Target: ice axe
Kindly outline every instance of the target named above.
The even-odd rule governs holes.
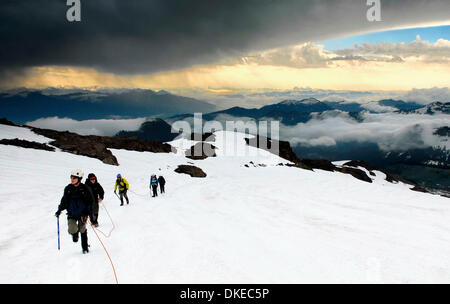
[[[57,227],[58,243],[58,250],[60,250],[60,239],[59,224],[59,215],[57,218]]]

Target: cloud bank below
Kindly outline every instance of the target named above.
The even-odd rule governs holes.
[[[138,129],[142,123],[146,121],[146,118],[128,119],[112,119],[90,120],[79,121],[68,118],[48,117],[50,118],[43,118],[25,123],[27,125],[40,128],[57,130],[58,131],[68,131],[83,135],[113,136],[122,130],[129,131],[134,131]]]

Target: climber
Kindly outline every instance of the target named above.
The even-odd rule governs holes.
[[[158,178],[158,181],[160,189],[161,194],[164,193],[165,193],[165,184],[166,182],[163,176],[160,175]]]
[[[128,188],[129,190],[129,185],[126,179],[121,176],[121,174],[118,174],[117,177],[114,190],[114,193],[117,195],[116,191],[118,187],[119,188],[119,192],[121,204],[120,206],[123,206],[123,198],[124,196],[127,202],[127,206],[129,204],[129,200],[127,194]]]
[[[152,197],[158,196],[157,195],[158,180],[155,174],[152,174],[150,179],[150,183],[149,187],[151,188],[153,193]]]
[[[98,181],[97,178],[94,173],[90,173],[87,180],[85,181],[85,185],[91,190],[94,197],[93,207],[92,211],[93,217],[91,220],[92,224],[96,227],[98,227],[98,222],[99,204],[104,198],[104,191],[102,187]]]
[[[63,196],[55,216],[58,218],[63,210],[67,210],[68,220],[68,231],[72,236],[74,242],[78,242],[79,237],[78,232],[81,232],[81,245],[83,254],[89,253],[89,249],[86,224],[88,217],[93,218],[92,209],[94,198],[88,187],[81,183],[84,175],[83,171],[79,169],[76,169],[71,172],[70,179],[71,177],[71,183],[65,187]]]

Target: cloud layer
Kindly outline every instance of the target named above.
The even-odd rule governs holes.
[[[339,143],[353,142],[377,144],[380,149],[387,152],[392,151],[400,152],[412,149],[434,147],[439,146],[450,150],[450,142],[448,138],[436,136],[435,132],[437,128],[450,126],[450,116],[443,114],[433,115],[411,114],[383,113],[374,114],[368,113],[362,113],[362,122],[357,122],[346,113],[337,110],[314,115],[313,119],[305,123],[300,123],[294,126],[287,126],[280,124],[280,139],[289,141],[293,145],[300,145],[308,147],[330,147],[335,146]],[[52,117],[40,119],[26,124],[33,126],[63,131],[69,131],[84,135],[91,135],[112,136],[121,130],[136,131],[147,118],[116,120],[109,119],[77,121],[73,119]],[[252,118],[244,117],[238,117],[222,114],[217,116],[214,123],[203,121],[206,125],[215,130],[224,130],[229,122],[233,123],[237,131],[255,133],[257,125]],[[184,119],[193,127],[193,118]],[[268,128],[269,134],[271,127],[270,122]],[[168,121],[172,124],[176,121]]]
[[[294,146],[300,145],[308,147],[332,147],[341,144],[356,142],[361,143],[374,143],[384,152],[402,152],[412,149],[417,149],[433,147],[444,147],[450,151],[450,142],[448,138],[435,135],[436,129],[450,125],[450,115],[442,114],[432,115],[414,114],[380,113],[374,114],[366,112],[362,113],[362,121],[358,122],[345,112],[337,111],[329,111],[318,114],[314,114],[312,119],[305,123],[300,123],[294,126],[279,125],[280,139],[288,141]],[[224,114],[219,114],[213,122],[205,122],[205,126],[210,126],[217,130],[223,130],[234,131],[226,126],[234,126],[237,131],[255,134],[261,125],[253,119],[248,117],[237,117]],[[271,123],[267,121],[267,130],[270,137]],[[193,119],[189,117],[186,121],[193,125]],[[205,132],[212,131],[208,127]]]
[[[448,64],[450,61],[450,41],[444,39],[440,39],[434,43],[420,40],[417,36],[417,40],[407,43],[402,42],[398,43],[383,42],[381,43],[365,43],[361,45],[356,45],[350,49],[338,50],[334,52],[340,57],[335,57],[330,60],[365,61],[374,61],[401,62],[410,59],[426,63],[431,63]]]
[[[363,122],[359,123],[352,119],[346,114],[337,116],[323,117],[319,119],[314,119],[304,124],[302,123],[294,127],[288,127],[284,126],[280,128],[281,132],[281,137],[287,139],[293,144],[300,144],[308,146],[334,146],[338,142],[344,143],[347,142],[376,143],[382,151],[405,151],[409,149],[424,148],[435,146],[445,147],[450,150],[450,142],[444,140],[433,134],[437,128],[450,125],[450,119],[449,115],[433,115],[435,116],[415,114],[401,115],[393,113],[377,114],[364,113]]]
[[[198,64],[211,63],[226,57],[238,57],[252,51],[268,49],[301,42],[323,40],[350,34],[374,31],[415,24],[448,20],[450,2],[439,0],[430,1],[414,0],[382,0],[382,22],[368,22],[366,18],[367,6],[366,1],[356,0],[345,1],[323,0],[312,1],[302,0],[263,0],[239,1],[235,0],[219,1],[210,0],[186,1],[155,0],[151,1],[131,0],[127,1],[111,0],[82,1],[82,23],[69,23],[66,19],[67,6],[64,1],[44,0],[40,1],[6,0],[0,3],[0,19],[3,25],[0,31],[1,46],[0,51],[0,69],[4,74],[13,70],[18,71],[24,68],[49,65],[86,67],[102,71],[124,74],[149,73],[183,68]]]
[[[402,63],[408,60],[420,63],[449,64],[450,60],[450,41],[444,39],[440,39],[434,43],[420,40],[419,36],[416,41],[393,43],[388,42],[372,43],[365,43],[361,45],[355,45],[351,48],[332,51],[326,51],[322,45],[310,42],[259,52],[242,57],[240,61],[244,64],[283,66],[300,69],[311,68],[331,68],[344,63],[351,64],[361,64],[374,62],[397,63]]]
[[[50,118],[42,118],[34,121],[28,122],[25,124],[35,127],[60,131],[70,131],[82,135],[114,136],[114,135],[123,130],[128,131],[136,131],[147,118],[127,119],[113,119],[91,120],[78,121],[68,118],[48,117]]]

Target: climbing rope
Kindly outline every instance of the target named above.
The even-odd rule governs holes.
[[[118,280],[114,265],[110,256],[108,252],[100,238],[97,233],[96,230],[90,220],[88,220],[90,225],[92,229],[96,235],[98,239],[106,253],[108,257],[112,267],[114,274],[116,283],[119,284],[118,281]]]
[[[134,194],[138,196],[144,197],[148,197],[148,195],[146,194],[144,195],[133,192],[135,191],[129,190],[127,190]]]
[[[94,229],[98,230],[101,233],[107,238],[109,238],[110,237],[112,232],[115,228],[115,225],[107,209],[106,210],[106,206],[105,206],[102,201],[101,203],[99,203],[105,210],[112,224],[112,229],[108,232],[110,233],[106,234],[104,232],[97,228]]]

